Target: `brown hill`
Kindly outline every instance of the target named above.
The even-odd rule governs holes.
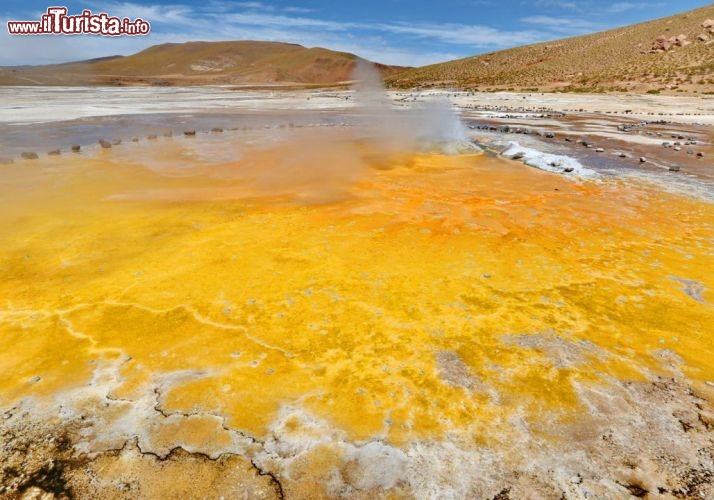
[[[322,48],[308,48],[295,44],[272,42],[242,41],[222,42],[189,42],[178,44],[172,43],[153,46],[133,55],[104,58],[55,65],[10,67],[0,68],[0,85],[181,85],[226,84],[260,85],[271,84],[314,85],[331,85],[349,80],[358,57],[353,54],[333,51]],[[405,69],[377,64],[384,76]]]
[[[485,90],[492,89],[589,91],[684,92],[714,92],[714,4],[670,17],[598,33],[510,49],[418,68],[399,73],[387,78],[388,85],[401,88],[424,87],[454,87]]]

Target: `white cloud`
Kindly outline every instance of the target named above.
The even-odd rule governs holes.
[[[192,15],[194,13],[192,8],[188,6],[179,4],[171,5],[148,5],[129,2],[93,2],[91,1],[86,4],[93,12],[106,12],[108,15],[122,18],[126,17],[132,19],[140,18],[152,24],[163,24],[168,25],[173,24],[188,25],[193,22]],[[70,15],[80,14],[81,11],[74,12],[70,11]]]
[[[276,9],[274,7],[257,1],[246,1],[244,2],[236,2],[235,6],[236,5],[248,9],[255,10],[272,11]]]
[[[625,1],[621,2],[617,2],[609,6],[606,11],[610,13],[620,13],[632,10],[641,9],[649,9],[661,7],[665,4],[661,3],[643,2],[632,2]]]
[[[576,34],[592,32],[602,30],[606,26],[581,19],[565,17],[555,17],[542,15],[525,17],[520,19],[521,22],[543,28],[555,33],[564,34]]]
[[[284,12],[293,13],[307,13],[314,12],[314,9],[305,8],[301,7],[287,7],[283,9]]]
[[[379,24],[378,28],[387,32],[435,40],[452,44],[469,45],[482,48],[500,48],[531,43],[544,39],[543,33],[532,31],[504,31],[486,26],[451,24]]]
[[[535,5],[543,7],[553,7],[565,9],[578,9],[578,5],[575,1],[561,0],[536,0]]]

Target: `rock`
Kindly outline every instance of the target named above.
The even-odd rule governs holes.
[[[554,138],[555,136],[555,134],[553,133],[547,132],[549,133],[545,133],[545,137],[548,138]]]
[[[620,153],[619,156],[621,158],[625,158],[628,156],[624,153]]]
[[[704,28],[709,28],[714,27],[714,20],[712,19],[707,19],[700,25]]]
[[[76,144],[71,146],[71,150],[74,152],[79,152],[81,148],[81,146]]]
[[[604,152],[604,148],[599,147],[594,150],[599,153]]]
[[[563,139],[567,142],[571,142],[574,140],[568,137],[567,137]]]
[[[194,130],[186,130],[185,132],[184,130],[184,135],[187,136],[194,136],[196,135],[196,131]]]
[[[697,40],[704,42],[708,41],[709,39],[709,37],[705,34],[700,34],[697,36]]]
[[[524,152],[518,152],[511,156],[512,161],[513,160],[519,160],[524,158],[525,154]]]
[[[215,127],[211,129],[211,132],[218,133],[222,133],[223,131],[223,129],[218,127]]]
[[[640,163],[645,163],[647,161],[645,157],[640,157],[639,159]]]
[[[48,153],[47,154],[51,156],[56,156],[61,154],[60,149],[53,149],[55,150],[48,151]]]
[[[122,141],[121,139],[116,139],[112,141],[112,145],[120,145]]]
[[[112,146],[110,142],[104,139],[99,139],[99,144],[100,144],[102,148],[111,148]]]
[[[676,151],[681,151],[682,148],[679,146],[675,146],[673,149]]]
[[[694,150],[689,149],[685,152],[687,153],[685,154],[692,155],[694,154]]]
[[[157,135],[155,134],[151,134],[147,136],[147,139],[150,140],[155,140],[157,139]]]
[[[134,137],[130,140],[135,143],[139,142],[139,138],[138,137]]]
[[[680,171],[680,166],[670,166],[668,170],[672,172],[676,172]]]
[[[574,171],[574,168],[572,167],[566,167],[565,169],[564,167],[564,172],[569,173]]]
[[[702,158],[704,157],[704,153],[702,152],[698,152],[696,155],[697,157]]]
[[[21,155],[22,158],[28,160],[32,160],[37,159],[39,158],[36,152],[22,152]]]

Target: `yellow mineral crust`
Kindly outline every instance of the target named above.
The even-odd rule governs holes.
[[[0,181],[0,241],[0,404],[6,409],[29,397],[38,402],[84,397],[125,401],[146,401],[174,419],[156,427],[136,419],[135,434],[165,455],[174,446],[208,453],[238,446],[250,456],[251,444],[230,433],[266,440],[279,428],[287,436],[294,431],[320,442],[322,429],[280,412],[289,407],[326,424],[344,442],[380,441],[398,449],[416,441],[442,441],[455,432],[471,441],[462,446],[498,447],[520,421],[545,439],[560,440],[559,425],[572,424],[590,411],[577,392],[620,382],[638,382],[676,366],[693,384],[714,380],[714,274],[714,205],[703,201],[620,180],[575,181],[486,155],[399,154],[371,164],[367,153],[332,183],[325,198],[313,164],[298,162],[296,168],[316,173],[307,183],[293,182],[285,170],[275,170],[276,184],[254,175],[279,163],[293,149],[245,147],[235,161],[206,163],[193,157],[194,169],[180,168],[184,145],[160,141],[153,153],[159,166],[127,152],[4,167]],[[299,492],[324,480],[333,463],[358,464],[328,439],[285,469]],[[97,428],[85,448],[97,452],[97,442],[120,446],[122,435],[103,436]],[[137,407],[114,407],[114,424]],[[322,161],[339,166],[341,155],[330,152]],[[344,151],[363,153],[370,145],[352,144]],[[368,487],[401,488],[386,481]]]

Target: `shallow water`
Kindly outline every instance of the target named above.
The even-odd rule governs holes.
[[[98,421],[77,446],[83,453],[115,449],[135,435],[141,448],[163,455],[176,446],[214,456],[228,451],[250,457],[300,491],[394,491],[418,495],[450,486],[456,495],[480,490],[459,489],[451,476],[456,470],[474,484],[489,484],[487,461],[502,461],[517,469],[528,463],[525,441],[576,447],[593,416],[603,417],[591,394],[676,371],[694,384],[714,380],[713,244],[714,205],[623,180],[575,181],[491,156],[385,152],[336,128],[314,132],[286,129],[266,135],[261,130],[158,139],[75,156],[0,166],[0,240],[0,332],[0,406],[25,404],[37,418],[90,416]]]

